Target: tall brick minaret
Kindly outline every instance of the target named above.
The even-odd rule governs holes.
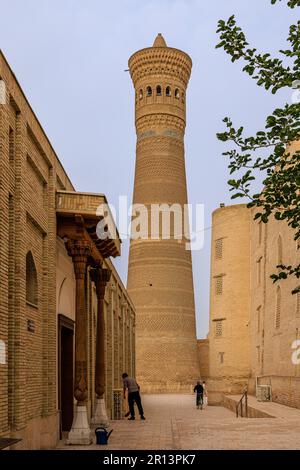
[[[186,240],[176,240],[171,229],[171,239],[164,239],[160,228],[158,236],[154,239],[150,237],[131,241],[128,277],[128,290],[136,308],[136,330],[137,342],[136,347],[137,377],[143,392],[164,392],[187,391],[199,376],[195,323],[195,315],[191,252],[186,249]],[[135,119],[137,138],[135,178],[133,203],[145,205],[149,211],[152,204],[177,204],[183,207],[187,202],[187,194],[184,151],[184,136],[186,120],[186,90],[191,72],[192,62],[187,54],[177,49],[168,47],[163,37],[159,33],[152,47],[143,49],[133,54],[129,60],[129,67],[135,90]]]

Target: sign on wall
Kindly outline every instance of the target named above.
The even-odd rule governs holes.
[[[6,349],[5,342],[2,340],[0,340],[0,364],[1,364],[5,365],[6,363]]]

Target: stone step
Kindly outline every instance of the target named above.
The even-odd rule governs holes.
[[[280,404],[273,402],[259,402],[254,395],[248,395],[248,418],[274,418],[289,419],[293,419],[300,420],[300,409],[293,408]],[[242,395],[223,395],[223,406],[232,411],[236,413],[236,407]]]
[[[248,418],[274,418],[274,416],[262,410],[258,409],[254,406],[250,404],[248,399]],[[222,403],[224,407],[236,413],[236,407],[241,397],[242,396],[234,396],[224,395],[223,397],[223,401]],[[245,413],[244,411],[244,416],[242,417],[245,417]]]

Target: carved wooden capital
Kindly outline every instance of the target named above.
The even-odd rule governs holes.
[[[76,279],[83,279],[85,275],[87,262],[88,258],[91,253],[91,245],[88,241],[84,240],[68,240],[66,243],[66,247],[69,255],[73,258],[74,270]]]
[[[92,279],[94,282],[96,287],[96,291],[98,299],[103,299],[105,294],[105,289],[106,285],[109,281],[111,276],[111,270],[106,268],[104,269],[100,267],[96,267],[90,271]]]

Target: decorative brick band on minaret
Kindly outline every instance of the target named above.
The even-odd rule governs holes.
[[[175,240],[171,229],[171,239],[163,239],[160,231],[158,239],[131,240],[128,277],[128,290],[136,308],[136,345],[137,377],[143,392],[172,392],[189,390],[192,383],[199,378],[199,368],[197,354],[194,297],[191,254],[186,248],[186,240]],[[137,138],[135,178],[133,202],[137,204],[143,204],[148,208],[153,204],[179,204],[182,208],[187,202],[187,195],[184,152],[184,136],[186,111],[185,96],[192,65],[190,57],[182,51],[167,47],[164,39],[159,33],[152,47],[143,49],[133,54],[129,60],[129,67],[135,90],[135,118]]]

